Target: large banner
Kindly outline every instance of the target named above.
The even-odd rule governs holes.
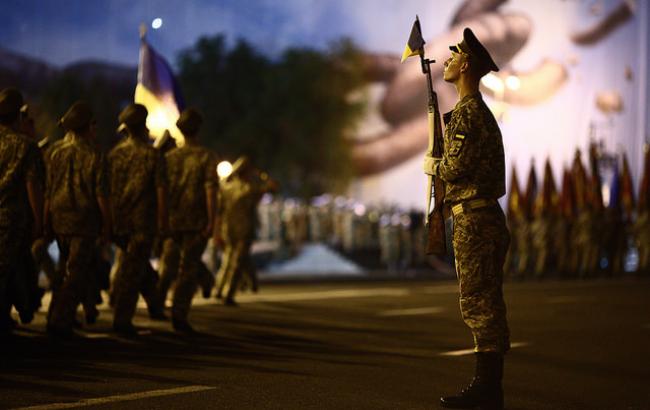
[[[456,101],[454,86],[442,82],[442,63],[449,55],[448,46],[460,41],[463,27],[470,27],[491,52],[500,68],[499,72],[484,78],[482,85],[483,95],[499,121],[503,135],[509,171],[513,166],[523,180],[533,162],[540,176],[547,157],[551,161],[557,181],[561,181],[562,167],[569,167],[578,147],[585,153],[590,142],[598,143],[602,151],[614,154],[627,153],[636,187],[642,167],[643,147],[648,135],[648,22],[650,18],[648,2],[614,0],[592,1],[551,0],[547,1],[522,0],[500,1],[477,0],[462,2],[422,2],[420,16],[427,55],[437,60],[434,85],[439,95],[442,112],[452,109]],[[421,170],[422,160],[427,143],[425,78],[421,73],[418,59],[410,59],[402,65],[390,65],[398,61],[401,48],[395,43],[395,48],[375,57],[378,65],[383,64],[391,72],[366,90],[370,103],[366,118],[358,129],[355,154],[364,175],[351,186],[350,195],[362,201],[395,203],[407,207],[423,208],[426,179]],[[411,25],[405,21],[400,33],[391,28],[394,37],[401,35],[404,44]]]

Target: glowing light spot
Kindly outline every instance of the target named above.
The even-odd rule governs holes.
[[[163,21],[161,18],[155,18],[152,22],[151,24],[152,28],[157,30],[158,29],[162,27]]]
[[[502,93],[504,90],[504,82],[497,76],[491,73],[489,73],[483,77],[481,81],[484,86],[493,91],[497,93]]]
[[[515,91],[519,89],[521,85],[520,79],[516,76],[512,75],[510,75],[506,78],[505,83],[507,88],[511,90]]]
[[[232,168],[233,168],[231,163],[227,161],[221,161],[217,166],[217,173],[220,178],[227,178],[232,172]]]

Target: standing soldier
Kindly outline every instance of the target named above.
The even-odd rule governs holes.
[[[202,121],[202,116],[197,110],[190,108],[182,112],[176,124],[185,137],[185,146],[169,151],[166,156],[169,184],[169,213],[170,237],[164,241],[161,268],[161,283],[170,281],[166,279],[176,274],[168,270],[178,267],[178,278],[173,297],[172,318],[173,327],[177,331],[189,333],[194,332],[187,320],[192,299],[197,289],[202,268],[201,257],[212,231],[216,207],[216,191],[218,183],[216,172],[216,159],[212,152],[198,143],[198,135]],[[161,291],[161,297],[166,297],[167,287]]]
[[[261,173],[252,167],[247,157],[241,157],[234,163],[232,172],[221,184],[219,192],[219,213],[221,224],[219,231],[220,235],[219,241],[224,240],[224,251],[221,266],[218,275],[217,298],[223,297],[225,305],[236,305],[234,299],[243,273],[249,273],[253,288],[257,290],[257,282],[255,269],[250,258],[250,249],[255,233],[257,218],[257,205],[263,194],[276,189],[276,184],[265,173]]]
[[[471,384],[457,395],[441,398],[441,406],[451,408],[481,408],[503,409],[502,377],[504,353],[510,349],[509,333],[502,290],[503,266],[510,239],[503,212],[496,200],[505,194],[505,161],[501,134],[496,121],[479,92],[479,81],[487,72],[499,70],[488,52],[469,28],[465,28],[462,42],[450,47],[453,55],[445,62],[444,80],[454,84],[459,96],[459,101],[452,112],[445,115],[446,129],[443,158],[425,157],[424,172],[442,178],[446,183],[445,203],[451,207],[454,220],[453,244],[460,287],[460,303],[463,319],[473,333],[476,356],[476,372]]]
[[[55,334],[71,334],[78,304],[87,297],[89,285],[95,282],[89,275],[94,275],[94,259],[96,255],[96,241],[101,231],[103,239],[107,241],[110,234],[110,218],[106,169],[104,160],[100,153],[94,148],[95,124],[90,106],[81,101],[74,104],[62,118],[60,123],[67,133],[65,142],[56,146],[49,155],[49,162],[45,213],[46,227],[50,222],[60,250],[62,264],[65,274],[62,285],[55,289],[48,318],[48,331]]]
[[[38,153],[36,145],[19,132],[20,126],[20,109],[23,104],[22,94],[17,89],[9,88],[0,92],[0,336],[11,331],[14,323],[10,315],[11,305],[10,288],[22,271],[21,260],[16,255],[29,254],[30,241],[40,236],[42,225],[41,221],[42,209],[41,172],[39,168]],[[21,312],[21,319],[29,322],[32,314],[31,310],[26,312]]]
[[[123,255],[121,267],[117,270],[113,285],[114,309],[114,318],[113,327],[116,332],[129,336],[136,335],[136,330],[132,324],[140,291],[149,273],[149,260],[153,239],[157,231],[167,231],[166,185],[166,172],[164,159],[157,150],[148,144],[149,131],[146,126],[147,110],[142,104],[130,104],[119,115],[120,126],[128,136],[112,149],[108,156],[111,184],[112,212],[115,242],[121,248]]]

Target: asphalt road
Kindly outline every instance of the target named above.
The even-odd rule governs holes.
[[[168,322],[150,322],[141,308],[135,322],[144,329],[135,340],[119,338],[110,333],[111,312],[103,309],[99,322],[70,340],[56,340],[44,335],[44,316],[40,313],[35,323],[22,329],[3,343],[0,370],[0,408],[58,409],[90,406],[94,408],[163,409],[436,409],[439,396],[456,390],[468,381],[473,369],[470,334],[460,319],[455,283],[394,281],[366,283],[267,285],[259,295],[242,295],[240,307],[232,308],[198,299],[190,320],[202,334],[190,338],[174,335]],[[507,409],[650,409],[650,280],[611,280],[509,283],[505,287],[512,337],[515,346],[506,358],[505,392]]]

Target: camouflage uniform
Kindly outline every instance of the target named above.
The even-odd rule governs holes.
[[[96,255],[96,241],[101,229],[101,214],[96,197],[106,197],[108,189],[105,163],[102,157],[86,139],[75,135],[70,135],[65,142],[56,146],[52,151],[48,160],[48,171],[46,195],[51,216],[52,229],[55,233],[61,256],[61,261],[65,261],[65,277],[61,287],[55,288],[50,310],[48,327],[59,329],[71,329],[78,304],[84,302],[88,294],[88,287],[94,284],[93,271],[94,259]]]
[[[108,155],[111,184],[110,185],[113,227],[115,241],[124,253],[121,268],[117,270],[113,285],[113,295],[115,307],[114,327],[130,326],[134,315],[139,294],[150,272],[149,261],[153,239],[157,231],[156,211],[157,207],[157,188],[166,186],[166,177],[165,162],[160,153],[144,141],[129,136],[116,145]]]
[[[204,231],[209,222],[208,217],[206,191],[215,188],[218,183],[216,173],[216,158],[209,150],[187,139],[185,146],[171,150],[166,155],[169,183],[170,232],[173,235],[164,242],[161,268],[161,281],[159,288],[161,295],[165,296],[177,269],[179,273],[173,299],[172,316],[175,321],[186,321],[194,294],[195,294],[200,277],[205,274],[206,269],[202,267],[201,257],[207,243]]]
[[[0,124],[0,331],[7,329],[14,288],[23,273],[25,261],[29,258],[29,247],[31,228],[31,215],[28,204],[26,185],[27,180],[38,182],[42,176],[39,168],[38,153],[36,146],[24,136]],[[29,306],[17,306],[21,310],[34,308]],[[16,256],[26,254],[27,258]]]
[[[257,205],[261,197],[268,189],[267,183],[257,179],[245,179],[238,175],[232,175],[221,183],[219,193],[219,213],[222,221],[221,226],[221,236],[225,246],[221,265],[217,278],[217,297],[224,296],[226,303],[233,302],[243,273],[248,271],[251,276],[255,274],[254,267],[250,258],[250,247],[254,238],[257,219]]]
[[[444,156],[435,162],[432,171],[446,182],[445,204],[451,206],[454,214],[453,239],[457,274],[460,282],[460,305],[463,318],[473,333],[476,352],[493,352],[504,353],[510,346],[505,304],[502,293],[503,267],[510,239],[503,213],[496,200],[505,194],[505,174],[504,153],[501,135],[495,119],[479,93],[463,97],[450,113],[445,114]],[[477,200],[484,200],[485,205],[473,207]]]

